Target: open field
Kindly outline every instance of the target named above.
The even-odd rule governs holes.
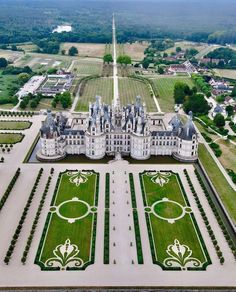
[[[230,141],[219,140],[215,142],[219,145],[222,151],[222,155],[218,158],[226,170],[227,169],[232,169],[235,173],[236,171],[236,146],[229,142]]]
[[[236,203],[235,205],[236,198],[236,194],[227,181],[224,177],[220,170],[203,144],[199,144],[199,158],[205,169],[212,183],[216,189],[222,201],[234,223],[236,223]]]
[[[172,52],[175,52],[177,47],[181,47],[183,49],[181,50],[191,49],[189,48],[194,48],[198,50],[199,52],[202,51],[208,47],[208,44],[201,43],[197,43],[189,41],[178,41],[180,42],[175,42],[175,46],[164,51],[169,54]]]
[[[18,79],[17,75],[3,75],[1,69],[0,71],[0,100],[3,99],[9,98],[14,96],[14,95],[18,90],[20,87],[20,85],[18,83]]]
[[[96,95],[101,96],[102,98],[102,102],[106,103],[111,105],[113,97],[113,79],[111,78],[97,78],[88,81],[85,86],[85,88],[82,96],[80,96],[79,100],[76,107],[76,111],[88,111],[89,102],[95,102],[95,99]]]
[[[214,133],[210,131],[205,129],[198,121],[196,121],[194,122],[198,129],[201,133],[204,133],[212,139],[215,143],[219,145],[222,152],[222,154],[218,159],[226,170],[229,169],[231,169],[235,171],[236,173],[236,147],[231,143],[227,140],[219,139],[219,136],[218,136]],[[230,160],[229,158],[230,156]]]
[[[30,127],[32,123],[28,121],[1,121],[0,119],[0,130],[24,130],[30,128]]]
[[[157,109],[152,97],[151,96],[149,92],[149,89],[146,84],[141,81],[130,78],[119,78],[119,93],[121,101],[121,104],[125,106],[134,102],[137,96],[141,96],[142,98],[142,102],[146,102],[147,109],[148,111],[153,112],[157,111]]]
[[[213,70],[215,73],[215,75],[225,78],[234,79],[236,79],[236,70],[224,69],[213,69]]]
[[[26,52],[35,52],[33,51],[37,50],[38,46],[32,43],[24,43],[17,45],[18,50],[19,49],[22,49]]]
[[[99,182],[99,178],[98,174],[91,171],[67,171],[60,174],[58,189],[56,187],[55,192],[45,226],[45,231],[41,239],[35,262],[40,266],[42,270],[47,270],[84,269],[89,265],[94,263],[95,247],[97,207],[98,202],[98,190],[96,186]]]
[[[149,237],[152,254],[153,263],[160,265],[165,270],[172,269],[184,269],[184,270],[193,268],[201,270],[205,270],[207,265],[211,264],[209,256],[199,230],[192,210],[185,192],[181,184],[178,174],[164,171],[160,172],[153,171],[151,172],[146,171],[140,174],[140,180],[143,193],[143,198],[146,214],[146,219],[149,231]],[[175,249],[178,249],[178,245],[182,246],[183,245],[187,246],[189,251],[193,251],[191,255],[192,260],[186,262],[183,253],[183,258],[179,259]]]
[[[174,92],[174,87],[176,82],[183,82],[187,84],[191,87],[193,87],[193,83],[190,77],[181,77],[163,76],[153,80],[156,86],[159,97],[158,96],[158,101],[163,112],[173,112],[174,108],[174,100],[173,96]]]
[[[19,133],[20,134],[14,133],[0,133],[0,144],[15,144],[22,141],[24,137],[23,135]]]
[[[73,62],[72,71],[74,73],[78,75],[84,75],[82,76],[89,75],[100,75],[102,71],[103,62],[99,59],[91,58],[84,59],[86,58],[81,58],[83,59],[78,59]]]
[[[13,62],[24,55],[22,54],[24,53],[15,51],[8,50],[4,50],[0,49],[0,58],[5,58],[9,61]]]
[[[15,63],[15,65],[20,67],[27,66],[31,67],[34,70],[39,72],[43,72],[50,68],[68,68],[74,58],[73,57],[58,55],[48,54],[32,53],[28,53],[25,55]]]
[[[144,54],[145,49],[149,46],[148,42],[136,42],[131,44],[127,43],[124,46],[124,50],[125,54],[129,55],[132,59],[134,61],[142,61],[145,55]]]
[[[91,43],[62,43],[61,46],[60,51],[65,50],[66,52],[66,54],[68,54],[68,50],[73,46],[77,48],[79,53],[78,56],[85,57],[97,57],[102,58],[104,55],[106,46],[105,44]]]

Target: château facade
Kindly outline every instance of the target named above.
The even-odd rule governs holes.
[[[101,98],[97,96],[95,103],[89,105],[89,112],[74,114],[68,117],[58,112],[54,117],[50,111],[48,111],[46,121],[42,123],[40,141],[40,148],[37,154],[38,160],[50,160],[50,161],[63,159],[67,154],[78,155],[82,154],[91,159],[101,159],[105,156],[114,156],[118,153],[122,156],[129,156],[138,160],[144,160],[148,159],[153,155],[165,155],[172,156],[178,160],[192,162],[197,160],[198,154],[198,136],[190,114],[187,122],[183,124],[177,115],[171,117],[169,121],[167,120],[168,116],[163,113],[148,113],[145,104],[141,102],[141,98],[137,96],[135,104],[125,106],[121,107],[119,103],[115,106],[110,106],[102,103]]]

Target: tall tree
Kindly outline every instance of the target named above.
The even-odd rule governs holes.
[[[73,46],[69,49],[68,54],[69,56],[73,56],[78,55],[78,49],[75,47]]]

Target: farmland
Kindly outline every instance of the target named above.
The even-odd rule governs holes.
[[[214,69],[215,76],[216,75],[220,77],[232,79],[235,79],[236,81],[236,70],[224,69]]]
[[[158,101],[163,112],[173,112],[174,106],[174,100],[173,96],[175,83],[181,81],[179,82],[184,82],[190,86],[191,88],[193,85],[193,83],[190,77],[168,77],[164,76],[166,77],[160,77],[156,79],[153,79],[154,82],[156,86],[159,97],[158,96]]]
[[[146,84],[138,80],[136,80],[129,78],[119,78],[119,88],[121,103],[123,105],[132,104],[130,103],[135,102],[135,98],[138,96],[142,96],[142,102],[146,102],[147,110],[150,111],[157,111],[156,106],[149,92],[149,89]]]
[[[76,107],[76,111],[88,111],[88,108],[89,102],[94,102],[95,100],[96,95],[98,95],[102,97],[102,102],[109,104],[111,104],[113,97],[113,79],[111,78],[97,78],[90,80],[86,83],[85,88],[83,93],[80,97]]]
[[[0,58],[5,58],[9,61],[13,62],[19,58],[21,58],[23,55],[23,53],[21,52],[6,50],[4,50],[0,49]]]
[[[62,43],[61,46],[61,51],[64,49],[67,55],[68,53],[69,48],[73,46],[77,48],[78,50],[78,56],[81,57],[97,57],[102,58],[105,52],[106,45],[105,44],[93,43]]]

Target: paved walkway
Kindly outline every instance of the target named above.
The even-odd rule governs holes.
[[[4,190],[18,166],[22,168],[22,173],[6,204],[0,213],[0,222],[1,226],[0,233],[1,242],[0,251],[0,258],[3,259],[16,226],[40,166],[44,168],[44,172],[15,249],[12,260],[8,266],[0,261],[0,287],[29,286],[60,286],[64,287],[77,286],[123,286],[177,286],[236,286],[236,280],[235,275],[236,265],[228,246],[194,174],[194,169],[192,165],[134,165],[120,162],[105,164],[22,164],[15,150],[9,163],[0,166],[0,191]],[[93,169],[101,174],[100,183],[95,261],[94,265],[89,266],[85,271],[75,272],[42,272],[38,266],[33,264],[53,194],[59,172],[67,169]],[[146,169],[151,170],[172,170],[179,173],[205,242],[213,264],[208,267],[206,272],[190,271],[177,272],[173,271],[164,271],[158,266],[152,264],[150,249],[138,174]],[[32,244],[26,265],[21,264],[20,259],[39,201],[51,167],[56,169]],[[132,216],[128,217],[132,210],[130,198],[128,174],[133,172],[135,185],[144,260],[144,265],[138,265],[135,244],[132,248],[129,242],[135,242]],[[221,267],[207,231],[183,173],[183,168],[187,168],[216,237],[225,258],[225,264]],[[110,248],[111,264],[103,265],[104,208],[105,198],[105,172],[111,173],[111,213]],[[114,258],[117,264],[112,263]],[[112,246],[115,241],[117,246]],[[115,212],[115,217],[111,216]],[[134,260],[134,264],[130,261]]]

